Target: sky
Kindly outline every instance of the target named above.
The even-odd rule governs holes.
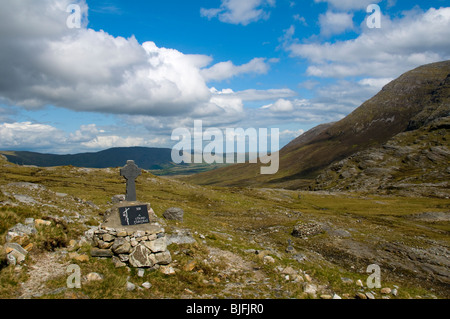
[[[0,150],[22,150],[61,154],[98,151],[112,147],[139,146],[172,148],[177,142],[170,137],[176,128],[193,129],[194,120],[203,120],[203,128],[279,128],[281,147],[316,125],[340,120],[381,90],[383,86],[403,73],[424,64],[450,59],[450,4],[448,0],[405,1],[401,0],[145,0],[124,1],[113,0],[3,0],[0,12]]]

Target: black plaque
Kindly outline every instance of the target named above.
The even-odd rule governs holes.
[[[147,205],[142,205],[138,206],[119,207],[119,212],[121,223],[123,226],[134,225],[149,223],[149,216],[148,212]]]

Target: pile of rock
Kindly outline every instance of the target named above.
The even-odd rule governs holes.
[[[315,223],[302,223],[304,224],[299,224],[295,226],[292,232],[292,236],[297,237],[303,238],[307,238],[321,233],[324,232],[322,225]]]
[[[32,249],[33,245],[30,241],[30,236],[31,236],[37,233],[36,227],[45,226],[50,226],[51,222],[46,220],[30,218],[26,218],[23,224],[19,223],[9,229],[8,230],[5,237],[6,241],[4,247],[7,259],[7,263],[14,265],[22,263],[25,259],[29,251]]]
[[[128,265],[132,267],[140,268],[153,267],[161,265],[167,265],[172,261],[170,252],[167,249],[167,242],[164,230],[159,224],[152,224],[145,227],[145,230],[135,230],[105,227],[101,226],[93,228],[86,232],[86,236],[92,240],[94,247],[91,251],[92,257],[112,257],[113,262],[116,267],[122,267]]]

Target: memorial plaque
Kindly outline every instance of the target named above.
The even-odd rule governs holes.
[[[137,206],[119,207],[119,212],[121,224],[124,226],[144,224],[149,223],[149,216],[148,212],[147,205],[141,205]]]

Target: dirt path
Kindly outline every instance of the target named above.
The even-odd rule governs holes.
[[[29,279],[26,282],[22,283],[22,295],[18,298],[27,299],[40,296],[51,292],[51,289],[46,287],[46,282],[51,279],[64,275],[68,265],[70,265],[66,262],[62,262],[62,255],[56,252],[47,252],[34,256],[30,256],[32,260],[32,264],[28,270]]]

